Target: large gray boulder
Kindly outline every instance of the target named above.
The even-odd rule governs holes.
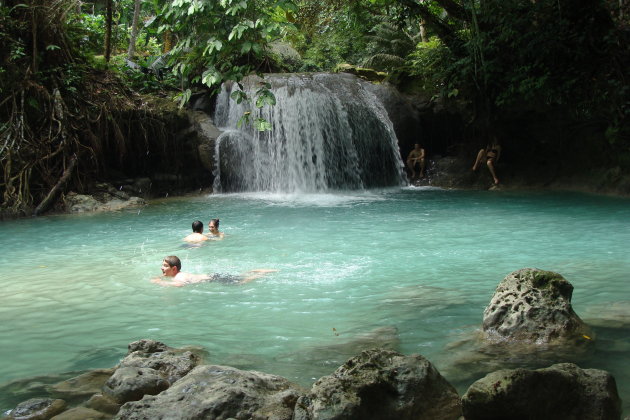
[[[569,420],[581,419],[618,420],[621,415],[621,403],[614,378],[608,372],[594,369],[580,369],[576,364],[562,363],[550,367],[536,370],[518,369],[496,371],[473,383],[462,398],[463,413],[466,420],[509,419],[513,420],[540,419]]]
[[[195,368],[183,378],[161,393],[155,396],[146,396],[141,400],[124,404],[115,418],[120,420],[161,419],[175,420],[180,419],[264,419],[291,420],[296,400],[304,391],[284,378],[278,376],[252,371],[244,371],[230,367],[214,365],[204,365]]]
[[[183,377],[199,364],[201,358],[192,352],[168,347],[163,343],[157,341],[144,339],[128,344],[128,355],[121,361],[116,370],[107,381],[102,390],[103,395],[119,405],[129,401],[137,401],[145,395],[153,395],[158,394]]]
[[[538,344],[584,344],[592,341],[593,335],[590,329],[573,310],[571,303],[573,286],[558,273],[525,267],[508,275],[501,281],[483,315],[483,331],[489,339],[508,339],[512,341],[520,341]]]
[[[460,399],[455,389],[446,381],[429,361],[420,355],[405,356],[390,350],[375,349],[364,351],[359,355],[350,359],[331,375],[320,378],[313,386],[310,393],[300,398],[296,404],[294,420],[345,419],[378,419],[382,420],[427,419],[435,420],[458,419],[461,414]]]
[[[140,399],[145,395],[156,395],[169,387],[169,382],[162,377],[158,371],[148,368],[122,367],[116,370],[103,387],[102,391],[104,395],[119,405],[129,401],[135,401]]]
[[[189,372],[200,363],[200,357],[196,354],[188,350],[172,348],[167,346],[163,343],[156,341],[144,339],[129,344],[128,349],[128,355],[119,363],[118,368],[148,368],[156,371],[171,384],[177,381]]]

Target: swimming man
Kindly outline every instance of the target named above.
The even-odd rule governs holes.
[[[185,273],[181,271],[181,260],[176,256],[166,256],[162,263],[161,270],[164,277],[173,279],[169,281],[161,278],[155,278],[150,281],[163,286],[180,287],[190,284],[215,281],[230,283],[247,283],[253,280],[261,277],[268,273],[278,271],[271,269],[257,269],[248,271],[240,276],[213,274],[215,275]]]

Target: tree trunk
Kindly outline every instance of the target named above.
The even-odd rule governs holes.
[[[33,215],[36,216],[46,211],[52,204],[56,196],[61,190],[65,185],[72,174],[77,164],[77,157],[75,154],[71,159],[68,166],[65,170],[60,178],[54,187],[50,191],[46,197],[42,201],[33,212]]]
[[[111,55],[111,40],[112,30],[113,0],[106,0],[106,17],[105,40],[105,49],[104,53],[105,61],[109,63]]]
[[[139,20],[140,14],[141,4],[141,0],[135,0],[133,20],[132,23],[132,27],[129,44],[128,51],[128,59],[132,61],[135,54],[135,48],[136,40],[138,33]]]
[[[427,43],[429,40],[427,36],[426,25],[426,21],[423,19],[421,19],[419,25],[421,40],[423,43]]]

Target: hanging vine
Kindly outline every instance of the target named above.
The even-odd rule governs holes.
[[[76,11],[77,0],[23,1],[6,1],[0,8],[0,75],[0,160],[2,167],[0,217],[5,217],[43,213],[56,203],[55,198],[64,191],[66,185],[79,187],[102,171],[105,153],[116,153],[121,160],[127,153],[129,137],[124,135],[118,121],[121,109],[137,109],[133,98],[119,80],[106,71],[96,72],[73,45],[66,28],[67,14]]]

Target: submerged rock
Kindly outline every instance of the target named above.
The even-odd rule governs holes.
[[[621,415],[621,401],[618,395],[615,380],[608,372],[594,369],[581,369],[574,364],[562,363],[546,368],[535,370],[518,369],[510,370],[500,370],[492,373],[472,384],[462,399],[463,413],[466,420],[489,419],[510,419],[514,420],[537,419],[571,420],[578,419],[618,420]]]
[[[569,343],[582,344],[591,342],[593,336],[590,329],[573,310],[571,303],[573,286],[558,273],[536,269],[526,268],[514,272],[505,277],[498,286],[490,303],[484,312],[483,323],[483,330],[488,338],[493,339],[498,338],[542,344],[554,343],[565,344]]]
[[[429,361],[420,355],[405,356],[393,351],[381,349],[366,350],[348,361],[331,375],[320,378],[313,386],[310,393],[298,399],[293,420],[340,419],[431,419],[458,419],[461,414],[460,399],[455,389],[446,381]]]
[[[50,393],[56,397],[61,398],[69,402],[85,400],[94,394],[99,392],[110,376],[114,373],[114,369],[96,369],[55,384],[51,388]]]
[[[52,417],[52,420],[108,420],[112,416],[89,408],[78,406],[80,407],[75,407],[63,412],[56,416]]]
[[[142,400],[125,403],[115,418],[121,420],[160,419],[226,419],[230,418],[243,419],[291,419],[296,401],[303,392],[298,386],[281,377],[254,371],[243,371],[231,367],[214,365],[206,365],[197,367],[165,391],[155,396],[145,396]]]
[[[319,345],[301,349],[297,352],[278,356],[276,360],[288,363],[297,363],[298,365],[309,364],[330,367],[324,372],[329,372],[347,360],[365,349],[374,348],[382,348],[395,351],[399,349],[400,345],[400,339],[398,329],[394,326],[382,326],[369,331],[353,334],[353,333],[333,331],[335,335],[331,343],[324,345]]]
[[[6,420],[47,420],[59,413],[63,412],[66,408],[66,402],[60,399],[40,398],[33,398],[21,403],[13,409]]]

